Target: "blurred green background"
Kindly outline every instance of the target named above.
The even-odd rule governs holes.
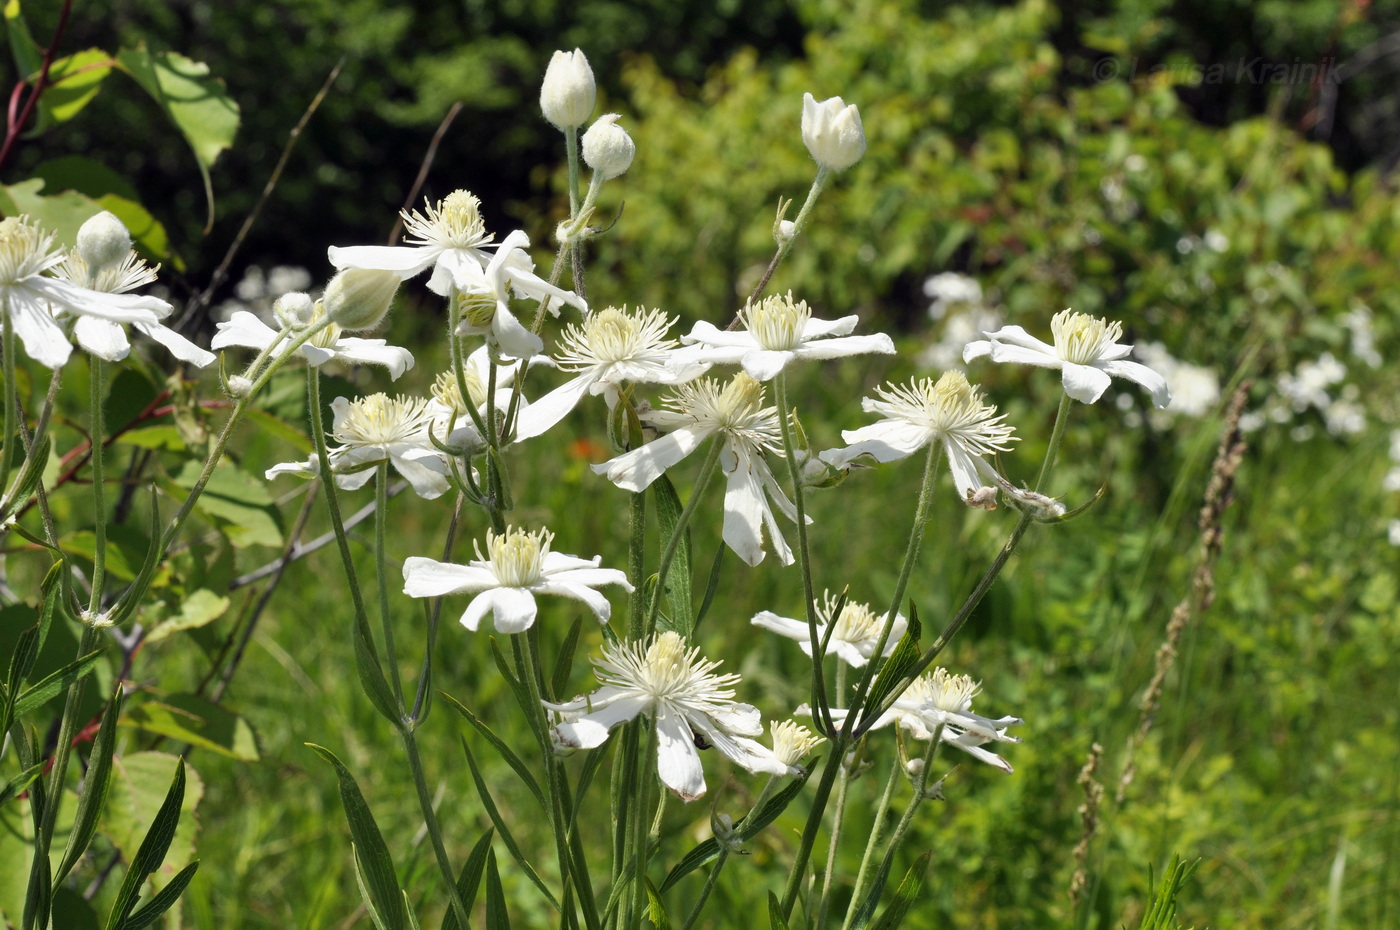
[[[858,103],[870,144],[865,159],[830,184],[809,231],[771,285],[811,301],[822,318],[859,312],[866,328],[897,333],[899,361],[865,359],[803,372],[793,393],[818,448],[867,421],[858,399],[880,380],[937,374],[977,330],[1015,322],[1046,338],[1050,314],[1067,307],[1121,320],[1150,363],[1170,373],[1179,404],[1157,413],[1128,385],[1075,412],[1053,491],[1074,506],[1105,486],[1106,498],[1074,524],[1034,531],[944,661],[984,682],[977,711],[1025,717],[1010,777],[964,762],[908,850],[934,849],[929,885],[909,927],[1136,927],[1149,887],[1174,853],[1203,861],[1180,902],[1183,927],[1378,928],[1400,922],[1400,550],[1396,327],[1400,314],[1400,53],[1400,2],[836,2],[412,2],[302,0],[262,4],[127,0],[76,7],[64,50],[145,44],[207,63],[242,109],[238,138],[212,170],[219,215],[207,236],[200,178],[186,146],[142,96],[112,79],[82,116],[22,145],[2,182],[13,185],[48,159],[81,153],[124,175],[170,234],[166,281],[177,300],[202,289],[258,195],[291,129],[337,60],[348,59],[215,300],[254,301],[234,287],[248,268],[305,267],[316,286],[327,277],[326,245],[383,242],[446,109],[462,101],[422,191],[432,201],[461,186],[479,194],[490,230],[527,229],[548,268],[550,233],[566,212],[562,140],[538,115],[538,83],[553,49],[582,47],[600,81],[600,112],[620,112],[639,149],[631,171],[604,190],[600,215],[619,220],[589,253],[589,301],[662,307],[686,320],[728,320],[769,260],[778,197],[803,198],[814,169],[798,134],[802,92]],[[354,685],[346,603],[330,549],[291,567],[224,699],[258,732],[259,762],[195,753],[204,786],[197,850],[204,864],[182,907],[187,927],[350,927],[358,898],[332,775],[301,743],[330,745],[356,772],[395,850],[408,850],[418,822],[398,743]],[[1248,450],[1226,524],[1216,603],[1189,627],[1123,805],[1109,805],[1091,853],[1090,903],[1074,910],[1067,895],[1082,792],[1075,780],[1093,742],[1102,743],[1109,798],[1171,608],[1187,593],[1198,540],[1194,522],[1219,430],[1223,394],[1249,378]],[[909,463],[860,474],[812,501],[819,584],[877,603],[891,591],[918,477]],[[513,456],[520,522],[550,522],[560,551],[622,560],[622,495],[592,475],[602,425],[576,415],[545,461],[526,447]],[[796,616],[801,584],[770,561],[752,571],[730,560],[722,600],[701,636],[747,684],[741,695],[776,716],[806,697],[799,653],[747,627],[760,608]],[[943,493],[912,597],[929,627],[955,609],[1010,527],[1008,514],[971,512]],[[1058,387],[1052,374],[980,365],[970,372],[1025,438],[1006,464],[1014,480],[1030,480],[1049,432]],[[128,675],[153,694],[194,689],[254,592],[240,591],[227,615],[195,637],[175,636],[140,651]],[[458,862],[487,825],[455,744],[458,722],[439,706],[423,735]],[[526,733],[494,688],[487,642],[446,623],[439,645],[437,686],[489,709],[502,732]],[[721,881],[715,926],[749,926],[801,821],[790,814]],[[438,310],[413,283],[383,336],[420,354],[402,389],[423,391],[441,366]],[[397,499],[394,557],[436,553],[445,513]],[[443,906],[428,850],[400,859],[427,926]],[[250,429],[237,460],[254,476],[294,448]],[[529,796],[496,764],[491,785],[507,815],[532,824]],[[506,876],[522,925],[548,919],[529,884]],[[708,830],[707,801],[669,811],[692,840]],[[276,548],[252,544],[228,555],[230,575],[273,559]],[[269,408],[299,428],[295,377]],[[36,39],[52,33],[56,5],[25,8]],[[706,566],[717,544],[718,520],[697,529],[697,562]],[[285,533],[301,500],[286,484],[273,484]],[[548,645],[573,615],[557,605],[542,615]],[[346,373],[360,391],[387,389],[379,371]],[[405,629],[422,619],[415,603],[397,603]],[[699,887],[694,878],[678,890],[673,919]],[[874,803],[881,769],[857,784]]]

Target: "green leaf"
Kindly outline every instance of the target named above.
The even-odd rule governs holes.
[[[492,832],[489,828],[473,848],[458,877],[457,886],[458,893],[468,911],[473,907],[490,849]],[[464,930],[458,922],[454,908],[449,905],[440,930]]]
[[[482,804],[512,856],[525,872],[528,877],[556,910],[560,910],[560,905],[533,867],[525,858],[497,808],[466,740],[458,735]]]
[[[174,905],[198,869],[199,861],[195,860],[190,863],[175,876],[167,885],[151,898],[147,904],[132,914],[120,926],[120,930],[139,930],[152,924]]]
[[[381,666],[374,652],[363,617],[358,617],[352,633],[357,671],[362,688],[375,708],[388,720],[396,726],[401,726],[403,714],[399,710]]]
[[[223,81],[210,76],[208,66],[173,52],[151,53],[143,42],[133,49],[122,49],[116,58],[123,68],[161,107],[192,148],[205,186],[209,221],[213,220],[213,196],[209,170],[220,153],[231,145],[238,128],[240,116],[237,104],[226,92]]]
[[[527,766],[514,751],[468,708],[445,692],[441,695],[448,701],[451,706],[485,738],[535,796],[543,809],[548,810],[543,792]]]
[[[88,767],[74,817],[74,825],[60,864],[54,875],[55,891],[86,851],[96,830],[106,799],[110,782],[118,719],[123,701],[123,688],[118,684],[104,713],[89,759]]]
[[[183,451],[186,447],[186,442],[178,427],[172,424],[160,424],[129,430],[122,433],[113,440],[115,444],[125,445],[154,450]]]
[[[853,735],[857,737],[863,735],[880,715],[882,702],[903,680],[907,673],[917,666],[921,656],[919,644],[921,628],[916,609],[912,604],[906,633],[889,658],[885,661],[863,700],[858,703],[861,713]]]
[[[767,801],[762,810],[756,813],[752,812],[735,824],[735,834],[738,842],[746,842],[774,821],[802,790],[811,772],[815,770],[819,759],[814,759],[805,771]],[[699,844],[682,858],[670,871],[660,887],[659,892],[664,894],[689,873],[713,860],[719,853],[719,843],[712,837]]]
[[[658,930],[671,930],[671,924],[663,903],[653,883],[649,879],[645,881],[648,904],[645,913]]]
[[[43,772],[46,766],[47,762],[40,762],[26,769],[0,787],[0,805],[4,805],[12,799],[26,791],[31,783]]]
[[[695,628],[697,629],[709,610],[717,593],[725,553],[727,546],[721,543],[717,548],[706,583],[704,594],[695,619]]]
[[[44,50],[32,37],[22,13],[20,0],[6,0],[4,7],[4,14],[10,46],[18,74],[26,77],[37,74],[41,67]]]
[[[196,509],[221,527],[235,547],[242,548],[253,545],[280,546],[283,540],[280,525],[280,514],[269,493],[266,483],[228,462],[223,462],[214,470],[196,505]],[[190,490],[195,487],[202,467],[202,462],[188,460],[173,480],[182,489]]]
[[[583,626],[583,616],[578,614],[574,620],[561,645],[557,656],[554,670],[550,680],[551,699],[556,700],[566,692]]]
[[[183,270],[183,263],[170,253],[168,235],[163,225],[140,203],[136,190],[121,176],[95,159],[70,154],[38,164],[29,174],[44,181],[43,190],[51,195],[69,190],[90,199],[96,212],[106,209],[116,215],[128,229],[138,250],[151,259],[163,262],[172,261],[177,269]],[[69,246],[75,243],[70,236],[61,240]]]
[[[115,899],[106,924],[106,930],[120,930],[125,924],[136,902],[141,887],[145,880],[162,865],[173,840],[179,822],[186,781],[183,758],[176,763],[175,776],[163,802],[130,865]]]
[[[150,871],[149,876],[156,890],[163,887],[177,875],[179,868],[195,857],[195,838],[199,828],[196,810],[204,792],[204,786],[197,772],[173,754],[157,752],[137,752],[124,755],[114,755],[105,808],[100,814],[99,829],[111,841],[134,868],[150,825],[158,818],[168,796],[166,789],[177,772],[183,772],[184,788],[178,823],[163,861]]]
[[[789,925],[785,917],[783,916],[780,902],[776,894],[770,890],[768,893],[768,908],[771,930],[789,930]]]
[[[54,60],[49,71],[49,83],[39,101],[39,119],[33,132],[39,132],[72,119],[94,98],[101,88],[101,84],[113,67],[111,56],[103,49],[92,48]]]
[[[257,761],[261,758],[254,730],[245,719],[224,707],[192,694],[175,694],[156,700],[148,700],[130,709],[122,720],[122,725],[133,727],[216,752],[222,755],[245,761]]]
[[[71,684],[89,674],[100,659],[105,646],[59,669],[22,692],[14,704],[13,717],[17,719],[36,709],[59,694],[65,692]]]
[[[206,625],[224,614],[231,603],[228,597],[218,595],[208,589],[197,589],[181,600],[178,614],[168,617],[153,628],[146,636],[146,644],[159,641],[181,631],[198,628]]]
[[[489,851],[487,858],[486,879],[486,930],[509,930],[510,924],[508,911],[494,853]]]
[[[77,233],[82,224],[102,209],[93,199],[73,191],[62,191],[51,194],[40,192],[46,189],[44,181],[37,178],[31,178],[21,182],[1,188],[12,202],[17,213],[27,214],[40,225],[56,233],[57,241],[64,243],[75,243]]]
[[[686,639],[690,639],[695,627],[691,585],[692,573],[692,559],[690,533],[688,526],[682,534],[667,575],[664,592],[668,610],[658,621],[658,631],[674,630]],[[662,540],[666,546],[675,537],[683,507],[675,488],[664,474],[651,485],[656,504]]]
[[[335,768],[339,783],[342,803],[356,850],[356,859],[364,872],[367,891],[387,930],[407,930],[407,920],[403,899],[392,859],[381,833],[366,802],[350,772],[329,749],[307,742],[309,747]]]
[[[6,521],[23,507],[35,493],[49,460],[52,439],[46,434],[26,457],[0,511],[0,523]]]
[[[912,907],[922,887],[932,851],[925,851],[908,871],[896,892],[893,900],[873,926],[872,930],[897,930]],[[863,925],[858,914],[857,920],[853,927]],[[882,879],[878,884],[882,887],[884,883]]]

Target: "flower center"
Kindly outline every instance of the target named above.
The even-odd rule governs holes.
[[[832,635],[836,639],[850,643],[858,643],[866,641],[876,641],[883,626],[883,619],[875,616],[868,605],[848,600],[835,622],[835,628]],[[828,596],[827,613],[835,606],[835,599]]]
[[[463,400],[457,379],[452,371],[447,371],[438,375],[432,387],[432,394],[438,402],[456,412],[466,412],[467,407]],[[479,409],[485,402],[486,390],[480,379],[470,368],[465,368],[464,378],[473,405]]]
[[[760,411],[763,400],[763,385],[742,371],[737,373],[730,383],[718,397],[715,411],[717,419],[726,427],[746,427]]]
[[[774,754],[783,765],[794,766],[819,743],[823,741],[821,737],[816,736],[804,726],[792,720],[771,723],[770,729],[773,743]]]
[[[507,526],[507,532],[500,536],[488,531],[487,546],[494,571],[501,584],[508,587],[526,587],[540,582],[543,578],[542,562],[550,551],[553,534],[544,529],[533,533]]]
[[[348,407],[341,423],[336,426],[333,436],[336,440],[346,445],[384,445],[408,440],[425,429],[430,419],[426,407],[427,399],[404,397],[391,398],[381,392],[353,401]]]
[[[1100,358],[1122,335],[1122,324],[1093,317],[1087,314],[1064,310],[1052,317],[1051,327],[1057,354],[1063,361],[1084,365],[1090,364]]]
[[[52,242],[52,234],[30,224],[27,216],[5,218],[0,224],[0,285],[15,284],[40,272],[45,266],[50,256],[49,248]]]
[[[483,328],[489,326],[495,316],[498,306],[496,296],[491,290],[463,290],[457,292],[458,311],[463,322],[474,328]]]
[[[943,667],[937,667],[929,677],[930,685],[928,700],[938,709],[947,712],[961,713],[969,710],[973,697],[980,692],[980,684],[974,682],[968,675],[951,675]]]
[[[764,349],[776,351],[785,351],[797,348],[812,314],[804,300],[794,303],[790,294],[766,298],[756,305],[749,304],[739,313],[749,332]]]
[[[438,204],[426,207],[426,216],[415,211],[404,216],[408,235],[405,240],[422,245],[434,245],[452,248],[475,248],[487,243],[490,239],[480,215],[480,200],[466,190],[456,190]]]
[[[330,323],[329,325],[315,333],[308,342],[318,348],[329,349],[333,348],[341,336],[341,327],[335,323]],[[325,308],[323,302],[316,301],[310,326],[320,324],[326,315]]]

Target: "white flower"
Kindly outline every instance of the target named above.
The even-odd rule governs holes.
[[[544,703],[547,708],[565,717],[553,730],[554,741],[562,748],[592,749],[604,743],[611,729],[642,714],[651,718],[656,730],[658,750],[657,769],[661,783],[687,802],[704,795],[706,788],[696,740],[702,740],[749,771],[781,775],[793,773],[793,768],[750,737],[761,735],[763,728],[757,708],[733,701],[738,674],[712,675],[720,663],[703,659],[698,648],[689,648],[677,633],[669,631],[639,642],[621,642],[594,661],[597,679],[603,686],[589,695],[562,704]]]
[[[876,616],[866,604],[847,600],[835,622],[827,647],[829,654],[834,654],[852,667],[864,667],[873,654],[885,621],[884,615]],[[807,622],[779,616],[770,611],[762,611],[752,618],[751,623],[797,641],[804,652],[810,657],[813,653],[814,647]],[[832,614],[839,599],[828,592],[817,610],[817,643],[826,637],[826,630],[832,622]],[[897,614],[887,638],[883,656],[890,656],[908,628],[905,616]]]
[[[597,180],[604,181],[616,178],[627,171],[635,157],[635,144],[624,128],[618,125],[620,114],[605,114],[596,120],[584,134],[581,141],[582,158],[595,173]]]
[[[67,336],[54,317],[62,311],[81,319],[90,318],[117,323],[158,325],[161,318],[170,312],[170,305],[156,298],[105,292],[86,288],[64,279],[45,275],[63,260],[62,252],[53,248],[53,234],[33,225],[27,215],[0,220],[0,307],[30,357],[52,369],[59,369],[71,355],[72,347]]]
[[[819,744],[824,742],[824,738],[813,734],[807,727],[790,720],[770,723],[770,737],[772,741],[774,755],[780,763],[792,767],[798,767],[800,762]]]
[[[620,386],[627,382],[675,384],[690,380],[702,373],[708,366],[694,361],[694,352],[676,352],[676,340],[666,338],[667,329],[675,322],[659,310],[639,310],[634,313],[610,307],[587,316],[581,324],[568,324],[562,337],[563,349],[555,359],[562,370],[577,372],[577,376],[536,401],[518,420],[516,438],[521,440],[540,435],[562,420],[586,394],[604,395],[610,408],[617,404]]]
[[[540,105],[545,118],[553,125],[563,131],[572,130],[586,122],[594,108],[596,100],[596,84],[590,65],[581,50],[577,48],[573,52],[555,51],[548,65],[541,88]]]
[[[56,276],[80,287],[107,294],[121,294],[153,282],[156,278],[157,269],[151,267],[133,251],[129,250],[115,262],[94,270],[77,252],[70,253],[54,270]],[[130,344],[120,323],[96,316],[80,315],[73,324],[73,334],[80,346],[90,353],[108,361],[119,361],[129,356]],[[135,329],[162,345],[181,361],[204,367],[216,360],[215,355],[201,348],[175,331],[158,322],[138,321],[130,323]],[[159,319],[165,318],[174,310],[166,301],[146,297]],[[90,243],[92,252],[99,255],[106,242]],[[58,316],[60,320],[69,315],[66,310]]]
[[[804,143],[819,166],[838,172],[850,167],[862,157],[866,148],[866,141],[858,109],[854,104],[846,105],[841,97],[833,97],[818,103],[810,93],[805,93],[803,101],[802,134]]]
[[[486,230],[480,214],[478,198],[464,190],[456,190],[435,206],[426,206],[426,216],[415,211],[402,213],[406,225],[405,246],[377,246],[331,247],[327,251],[331,264],[338,269],[354,268],[397,272],[401,280],[407,280],[432,266],[433,272],[428,284],[429,289],[441,296],[446,296],[454,283],[460,288],[467,280],[465,276],[470,271],[478,276],[490,259],[484,249],[491,244],[493,237]]]
[[[624,489],[640,493],[671,466],[679,462],[715,433],[724,445],[719,464],[727,478],[723,539],[748,565],[757,565],[764,557],[761,528],[766,526],[781,562],[791,564],[794,556],[779,531],[767,498],[771,498],[790,519],[796,520],[796,513],[764,459],[763,452],[780,448],[779,425],[775,408],[764,408],[762,385],[740,371],[726,388],[711,378],[680,386],[666,404],[673,409],[652,411],[645,419],[670,433],[592,469]]]
[[[1108,386],[1112,377],[1122,377],[1137,383],[1149,391],[1156,406],[1162,408],[1169,404],[1171,396],[1165,378],[1144,365],[1126,360],[1133,347],[1116,342],[1122,335],[1122,324],[1066,309],[1052,317],[1053,347],[1032,336],[1019,326],[1007,326],[995,332],[985,334],[989,340],[970,343],[963,352],[965,362],[988,355],[995,362],[1009,362],[1061,370],[1064,389],[1070,397],[1084,403],[1095,403]]]
[[[486,445],[470,415],[454,372],[450,369],[439,374],[434,383],[429,407],[433,418],[431,430],[433,437],[451,447],[464,449],[473,455]],[[463,375],[470,402],[484,419],[487,412],[487,395],[491,381],[491,361],[488,347],[481,346],[468,355],[463,366]],[[507,412],[514,394],[514,384],[518,366],[517,361],[495,365],[496,390],[492,404],[498,417],[503,417]],[[530,408],[523,396],[516,403],[521,414]],[[552,361],[545,356],[531,361],[537,364],[552,365]]]
[[[328,450],[329,465],[339,488],[351,490],[364,486],[372,476],[376,465],[387,460],[410,484],[418,495],[425,499],[436,499],[449,488],[448,467],[441,453],[432,446],[427,434],[433,416],[426,399],[403,397],[391,398],[381,392],[352,401],[337,396],[331,404],[334,415],[332,437],[342,445]],[[279,464],[267,470],[266,478],[288,473],[310,478],[318,473],[318,458],[313,454],[306,462]]]
[[[997,415],[995,406],[983,404],[981,395],[960,371],[948,371],[935,383],[930,379],[912,381],[909,385],[875,389],[881,400],[862,399],[862,410],[884,414],[885,420],[853,431],[843,431],[842,436],[850,445],[843,449],[822,452],[820,458],[841,470],[861,455],[871,455],[876,461],[887,462],[904,458],[933,442],[941,442],[947,454],[950,469],[961,500],[977,492],[996,473],[981,456],[1009,449],[1013,428],[1003,423],[1004,415]]]
[[[589,560],[550,551],[553,534],[544,529],[533,533],[509,527],[503,535],[487,532],[487,556],[475,542],[477,558],[465,566],[412,556],[403,563],[404,593],[413,597],[432,597],[464,593],[476,594],[459,620],[468,630],[477,631],[483,618],[491,614],[496,631],[517,634],[533,626],[537,615],[536,595],[562,595],[582,602],[603,622],[609,621],[611,610],[608,600],[593,588],[608,584],[620,585],[630,593],[633,589],[621,570],[599,568],[600,556]]]
[[[459,335],[487,334],[496,344],[502,357],[527,360],[543,350],[543,341],[519,322],[508,308],[512,294],[542,302],[550,299],[572,304],[586,314],[588,310],[586,302],[574,293],[553,286],[533,273],[534,264],[525,250],[529,245],[529,237],[518,229],[506,237],[486,267],[478,272],[466,270],[459,282],[457,298],[462,308],[462,321],[456,330]],[[557,317],[558,305],[550,307],[550,312]]]
[[[895,348],[889,335],[849,336],[859,318],[853,315],[833,321],[814,320],[805,301],[794,301],[790,292],[785,296],[768,297],[756,304],[748,303],[739,315],[746,328],[744,332],[719,330],[708,322],[700,321],[682,341],[702,345],[696,357],[702,361],[721,364],[739,363],[750,376],[759,381],[771,380],[795,359],[826,359],[869,353],[894,354]]]
[[[393,381],[414,365],[414,358],[407,349],[386,345],[386,340],[342,336],[339,325],[331,323],[298,349],[312,367],[317,367],[333,360],[354,364],[373,364],[387,367]],[[229,320],[218,324],[216,333],[210,346],[216,350],[233,345],[263,350],[275,343],[286,344],[290,337],[278,338],[278,333],[249,311],[235,311]],[[314,325],[324,318],[324,309],[318,302],[310,324]]]
[[[951,306],[964,305],[980,308],[983,300],[983,292],[979,282],[974,278],[954,272],[944,272],[925,279],[923,289],[926,296],[934,300],[928,309],[929,318],[936,321],[943,318]]]
[[[895,722],[918,740],[931,740],[942,726],[941,740],[967,752],[976,758],[1009,773],[1013,770],[1005,758],[980,747],[989,742],[1020,742],[1019,738],[1006,735],[1005,728],[1025,722],[1017,717],[987,718],[970,712],[972,699],[980,692],[980,685],[965,675],[952,675],[938,666],[932,672],[915,679],[891,707],[874,722],[871,730]],[[841,723],[849,712],[844,709],[831,709],[832,722]]]

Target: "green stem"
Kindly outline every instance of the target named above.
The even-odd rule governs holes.
[[[897,750],[894,755],[891,771],[874,815],[872,827],[857,874],[846,919],[843,923],[842,930],[848,930],[867,877],[874,852],[879,840],[882,824],[890,806],[895,787],[901,776],[900,754]]]
[[[804,229],[810,217],[811,212],[824,187],[830,172],[827,167],[820,167],[805,201],[796,218],[792,235],[780,242],[776,253],[748,299],[750,303],[758,299],[764,291],[772,276],[785,258],[795,241]]]
[[[459,927],[466,930],[470,927],[469,914],[457,887],[455,874],[447,854],[440,825],[436,817],[416,741],[416,733],[412,726],[400,725],[400,729],[414,782],[424,823],[432,843],[436,859],[442,879],[448,890],[452,908],[457,918]]]
[[[850,772],[843,764],[839,778],[825,873],[819,903],[817,919],[813,926],[818,930],[824,927],[829,905],[829,897],[836,865],[840,836],[842,831],[845,808],[850,781]],[[835,688],[835,701],[839,704],[844,701],[846,665],[843,659],[838,664]]]
[[[648,862],[648,811],[657,779],[653,772],[639,779],[639,784],[632,812],[633,857],[634,869],[631,901],[627,927],[631,930],[640,928],[646,901],[646,883],[645,879]],[[656,726],[649,720],[644,725],[647,732],[644,751],[639,760],[639,765],[657,757],[659,739]]]
[[[376,487],[376,502],[374,528],[375,536],[374,547],[379,610],[385,645],[385,662],[390,672],[390,680],[396,700],[401,707],[404,703],[400,669],[398,665],[389,602],[389,588],[387,576],[386,535],[388,500],[387,490],[388,482],[388,460],[380,462],[376,467],[375,483]]]
[[[644,636],[655,630],[671,565],[678,551],[691,518],[698,509],[701,498],[716,470],[723,447],[723,437],[717,435],[714,439],[691,494],[677,521],[674,532],[663,551],[657,570],[657,581],[644,627]]]
[[[825,761],[822,777],[813,796],[812,804],[786,884],[780,907],[784,920],[789,919],[796,900],[803,876],[824,816],[826,804],[833,784],[842,766],[842,762],[849,740],[843,732],[834,732],[830,738],[830,751]]]
[[[1064,393],[1061,397],[1045,458],[1033,489],[1037,492],[1042,492],[1051,474],[1058,450],[1062,442],[1068,419],[1068,412],[1073,400],[1068,395]]]
[[[579,151],[578,132],[577,128],[564,129],[568,168],[568,190],[570,202],[570,215],[573,219],[578,216],[579,208]]]
[[[633,588],[628,605],[629,627],[629,640],[639,640],[644,634],[645,613],[644,592],[646,516],[646,491],[632,493],[629,504],[629,522],[628,579]]]
[[[0,338],[0,352],[2,356],[4,388],[3,438],[3,444],[0,448],[0,494],[7,490],[14,457],[14,445],[13,438],[16,431],[16,418],[19,399],[16,381],[15,350],[15,337],[9,316],[7,295],[5,306],[0,314],[0,325],[3,334]]]
[[[89,400],[91,425],[90,454],[95,542],[92,587],[88,611],[88,623],[96,623],[101,611],[106,570],[105,441],[105,429],[102,392],[103,360],[95,355],[89,355]]]

